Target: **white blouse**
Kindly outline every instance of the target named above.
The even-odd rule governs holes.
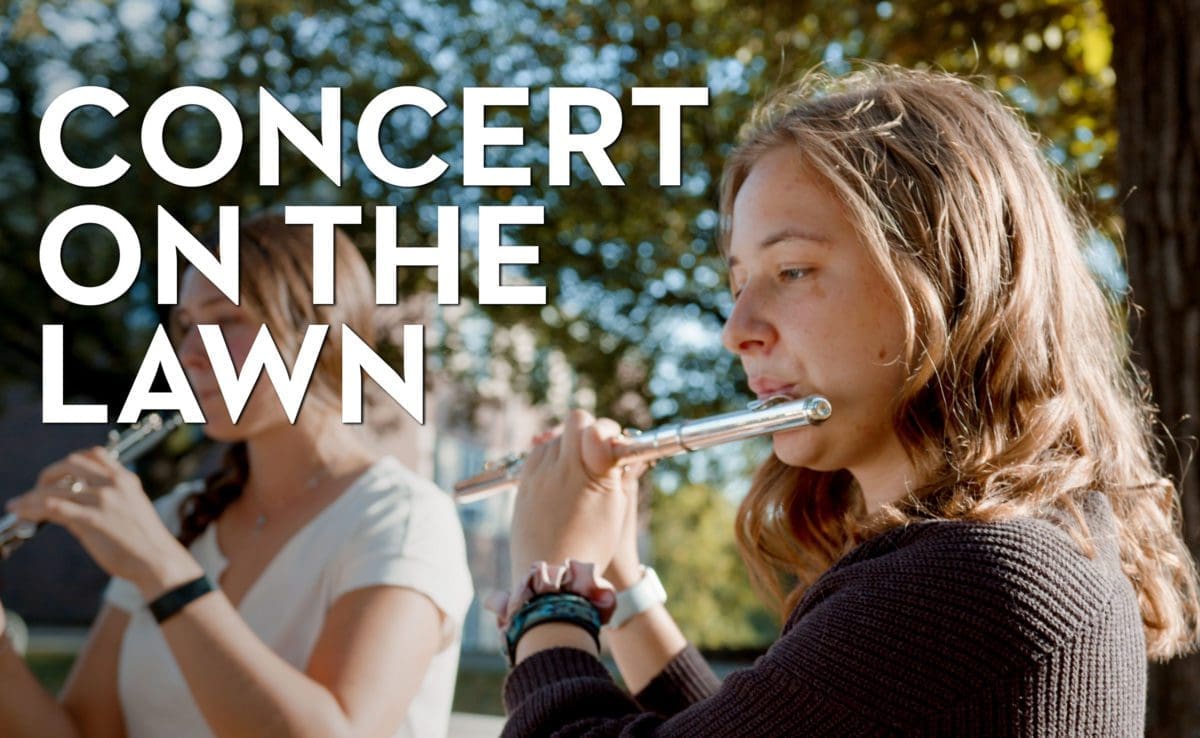
[[[286,542],[246,593],[237,610],[262,641],[297,669],[304,671],[329,608],[344,593],[367,586],[388,585],[409,588],[427,595],[445,615],[442,641],[448,644],[435,656],[395,738],[446,736],[458,663],[462,625],[473,594],[462,529],[451,497],[389,456],[376,463]],[[114,577],[105,593],[105,602],[128,612],[131,617],[119,652],[118,689],[128,738],[210,738],[214,737],[192,697],[171,652],[135,585]],[[214,585],[228,563],[219,548],[214,523],[189,548]],[[178,504],[203,483],[195,482],[181,485],[155,503],[161,518],[174,533],[179,529]]]

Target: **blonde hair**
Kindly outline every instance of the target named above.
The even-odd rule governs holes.
[[[810,584],[854,544],[887,528],[931,517],[986,522],[1032,515],[1059,523],[1089,556],[1094,551],[1080,504],[1092,490],[1106,494],[1114,512],[1122,566],[1139,599],[1149,657],[1162,659],[1188,651],[1200,640],[1200,613],[1195,566],[1180,535],[1180,506],[1174,485],[1162,475],[1146,381],[1131,362],[1124,306],[1111,303],[1083,259],[1087,220],[1068,208],[1061,187],[1028,128],[995,95],[948,74],[874,67],[837,79],[816,72],[760,104],[727,161],[721,184],[722,248],[726,249],[734,199],[754,164],[768,151],[791,146],[841,201],[880,270],[904,307],[906,380],[892,409],[895,431],[927,484],[867,520],[851,475],[788,467],[772,455],[760,469],[738,513],[738,543],[757,589],[790,611]]]

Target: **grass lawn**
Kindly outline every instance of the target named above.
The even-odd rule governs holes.
[[[32,672],[47,689],[56,695],[63,684],[76,655],[72,653],[46,653],[29,656],[26,660]]]

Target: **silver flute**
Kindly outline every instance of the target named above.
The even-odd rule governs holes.
[[[730,442],[795,428],[824,421],[832,415],[831,403],[824,396],[812,395],[799,399],[779,395],[752,402],[743,410],[663,426],[647,431],[626,430],[624,438],[614,450],[618,461],[626,464],[659,459]],[[500,460],[488,463],[482,472],[455,484],[455,500],[459,503],[472,502],[516,485],[526,457],[522,454],[514,454]]]
[[[156,413],[151,413],[123,431],[110,431],[105,449],[113,459],[123,464],[131,464],[161,442],[170,433],[184,421],[178,412],[165,416]],[[18,547],[31,538],[41,529],[42,524],[23,520],[10,513],[0,517],[0,560],[7,559]]]

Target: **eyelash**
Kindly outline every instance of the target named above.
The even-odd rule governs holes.
[[[777,275],[784,281],[794,281],[802,278],[812,271],[810,268],[802,267],[789,267],[778,270]],[[731,290],[732,297],[736,302],[742,290],[736,288]]]

